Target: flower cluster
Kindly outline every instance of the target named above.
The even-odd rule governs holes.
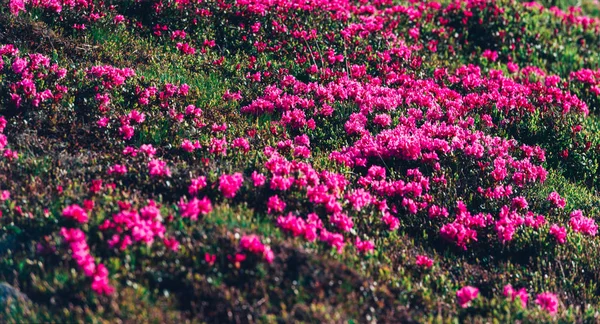
[[[82,223],[86,223],[88,220],[88,216],[85,210],[79,206],[75,204],[69,206],[64,208],[63,211],[62,215],[66,218],[75,220],[77,222]]]
[[[135,242],[141,242],[147,245],[151,245],[157,237],[163,239],[166,231],[160,209],[155,201],[150,200],[147,205],[136,211],[130,203],[124,202],[119,202],[119,207],[120,211],[109,219],[106,219],[99,227],[101,231],[114,233],[107,242],[110,247],[117,247],[123,251]]]
[[[518,290],[514,289],[510,284],[504,287],[503,292],[504,296],[510,299],[513,301],[518,298],[520,302],[522,307],[525,308],[527,307],[527,302],[529,297],[527,292],[525,288],[522,288]]]
[[[90,253],[89,247],[87,244],[85,235],[82,230],[73,228],[72,229],[62,228],[60,232],[65,241],[68,243],[72,253],[73,259],[75,259],[80,268],[84,271],[85,275],[92,278],[92,288],[96,293],[109,295],[114,292],[114,288],[110,285],[108,277],[109,274],[106,268],[103,264],[97,264]]]
[[[270,247],[263,244],[258,236],[254,235],[244,235],[240,240],[239,246],[242,250],[261,256],[267,263],[272,263],[274,259],[274,254]]]

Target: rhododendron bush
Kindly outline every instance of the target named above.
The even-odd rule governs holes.
[[[579,8],[502,0],[412,1],[211,1],[157,0],[121,1],[3,0],[0,19],[0,87],[0,281],[20,293],[0,298],[2,321],[269,322],[373,322],[494,321],[505,322],[598,322],[600,265],[598,238],[600,143],[598,109],[600,99],[600,21],[591,2]]]

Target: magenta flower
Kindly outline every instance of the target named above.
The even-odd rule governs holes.
[[[100,128],[106,128],[109,122],[109,118],[105,117],[101,117],[96,123]]]
[[[302,218],[296,217],[290,213],[288,216],[279,216],[277,220],[277,225],[285,231],[291,232],[294,237],[305,234],[306,228],[306,222]]]
[[[190,140],[186,139],[182,141],[181,148],[185,151],[189,153],[193,152],[195,150],[195,146],[194,145]]]
[[[550,228],[549,233],[550,235],[554,236],[557,241],[562,244],[566,243],[566,238],[567,234],[566,229],[563,227],[558,226],[557,224],[553,224]]]
[[[263,257],[267,263],[271,264],[273,261],[275,257],[274,253],[273,252],[270,247],[265,247],[265,248],[263,252]]]
[[[75,204],[69,206],[64,208],[62,213],[63,217],[67,218],[72,219],[80,223],[86,223],[88,220],[88,216],[87,214],[83,208]]]
[[[240,247],[244,250],[246,250],[253,253],[260,253],[264,250],[264,246],[261,242],[258,236],[254,235],[246,235],[241,238],[240,243]]]
[[[512,62],[508,62],[510,63],[507,63],[507,68],[510,73],[514,73],[518,71],[519,67],[518,65]]]
[[[127,169],[126,166],[118,164],[116,164],[112,166],[107,170],[107,174],[112,175],[112,174],[123,175],[127,173]]]
[[[186,203],[183,199],[179,203],[179,207],[182,217],[186,218],[190,218],[192,220],[197,220],[200,214],[206,215],[212,211],[212,205],[210,200],[206,196],[202,199],[194,198]]]
[[[223,194],[227,198],[234,198],[237,192],[243,184],[243,175],[239,172],[232,175],[222,174],[219,180],[219,189]]]
[[[573,231],[581,233],[590,236],[594,236],[597,234],[598,228],[597,224],[596,224],[594,219],[587,217],[583,216],[583,214],[580,210],[576,210],[571,213],[571,218],[569,224]]]
[[[167,166],[165,161],[163,161],[156,159],[152,159],[148,164],[149,174],[153,177],[170,177],[171,175],[170,169]]]
[[[466,286],[457,291],[456,295],[460,306],[463,308],[469,307],[471,301],[478,297],[479,292],[478,288],[471,286]]]
[[[241,150],[242,152],[247,153],[250,151],[250,145],[247,139],[240,137],[235,139],[234,139],[231,145],[233,149],[234,148],[237,148]]]
[[[119,132],[123,137],[124,140],[128,140],[132,138],[134,135],[135,130],[134,129],[133,127],[127,124],[124,124],[126,125],[122,125],[119,129]]]
[[[188,193],[191,195],[195,195],[201,190],[207,186],[206,176],[201,176],[199,177],[191,180],[191,184],[188,188]]]
[[[431,268],[433,265],[433,260],[430,258],[424,255],[417,255],[416,258],[415,264],[421,267],[426,268]]]
[[[180,244],[175,238],[165,238],[164,237],[163,242],[167,248],[175,252],[179,250]]]
[[[266,180],[266,176],[257,172],[258,171],[254,171],[251,176],[251,178],[255,187],[258,187],[263,186]]]
[[[283,212],[286,206],[286,202],[281,199],[280,199],[278,195],[274,195],[269,198],[267,202],[267,213],[272,214],[270,213],[276,212],[274,213],[279,213]]]
[[[9,3],[9,7],[11,14],[15,15],[13,16],[18,16],[19,12],[22,11],[26,11],[25,9],[25,5],[24,0],[10,0]]]
[[[538,304],[541,308],[545,310],[549,313],[553,315],[557,313],[559,304],[559,301],[556,295],[552,293],[548,292],[544,292],[544,293],[539,294],[536,299],[536,304]]]
[[[564,209],[566,205],[566,201],[565,199],[560,197],[560,196],[557,192],[554,192],[550,193],[547,199],[547,200],[551,202],[553,206],[562,209]]]
[[[495,51],[491,51],[493,50],[486,49],[481,55],[482,57],[487,59],[488,60],[493,62],[497,60],[498,56],[498,53]]]
[[[373,241],[369,240],[362,240],[358,237],[356,237],[355,243],[355,247],[359,252],[364,253],[369,253],[373,251],[375,247]]]
[[[196,49],[188,44],[189,43],[182,43],[180,42],[176,44],[176,48],[186,55],[192,55],[196,53]]]
[[[525,288],[522,288],[518,290],[514,289],[510,284],[504,287],[503,292],[504,296],[511,299],[513,302],[518,297],[523,308],[527,308],[527,302],[529,297],[527,293]]]
[[[267,263],[272,263],[274,259],[274,254],[269,246],[263,244],[260,239],[257,235],[244,235],[240,241],[240,247],[242,250],[250,252],[254,254],[262,256]]]
[[[336,249],[338,253],[342,253],[345,244],[343,235],[338,233],[332,233],[323,228],[321,231],[320,236],[320,240],[335,248]]]
[[[63,227],[60,231],[61,235],[69,245],[72,252],[72,256],[79,266],[84,272],[87,277],[93,277],[92,288],[96,293],[101,294],[109,295],[114,292],[114,288],[109,283],[108,277],[109,273],[105,266],[101,264],[96,265],[94,258],[90,253],[89,247],[86,241],[85,233],[79,229],[68,229]]]
[[[10,199],[10,192],[7,190],[2,190],[0,193],[0,201],[5,201],[9,199]]]

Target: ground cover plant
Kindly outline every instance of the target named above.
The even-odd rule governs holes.
[[[600,254],[596,220],[600,209],[600,5],[596,2],[524,2],[504,0],[409,1],[171,0],[3,0],[0,9],[0,294],[1,322],[533,322],[596,322],[600,320]]]

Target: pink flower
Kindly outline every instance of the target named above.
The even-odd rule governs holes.
[[[85,234],[81,229],[68,229],[63,227],[60,231],[61,235],[69,245],[72,252],[72,257],[87,276],[93,278],[92,288],[96,293],[109,295],[114,292],[114,288],[109,283],[108,277],[109,273],[105,266],[101,264],[96,265],[94,258],[90,253],[89,247],[87,244]]]
[[[241,262],[245,261],[247,257],[246,256],[245,254],[241,253],[236,253],[234,256],[228,255],[228,259],[233,263],[235,264],[236,268],[239,268]]]
[[[96,123],[99,126],[97,127],[103,128],[107,127],[107,126],[109,122],[109,118],[105,117],[101,117]]]
[[[538,295],[536,299],[536,302],[540,307],[548,312],[553,315],[557,313],[559,304],[559,300],[555,294],[549,292],[545,292]]]
[[[240,91],[232,93],[228,88],[224,93],[222,97],[224,101],[236,101],[241,99],[242,97]]]
[[[27,60],[20,58],[16,58],[11,66],[14,73],[19,74],[20,74],[26,69],[28,64]]]
[[[10,0],[9,5],[10,12],[15,16],[18,16],[19,12],[22,11],[26,11],[25,9],[25,5],[24,0]]]
[[[133,157],[137,156],[138,152],[138,150],[133,147],[129,146],[128,146],[124,148],[122,152],[124,156],[125,155],[129,155]]]
[[[549,234],[554,236],[557,241],[563,245],[566,241],[566,235],[567,237],[566,229],[563,227],[558,226],[557,224],[554,224],[550,226]]]
[[[227,130],[227,125],[228,124],[224,123],[220,125],[215,123],[211,127],[212,132],[214,133],[223,132]]]
[[[127,117],[131,120],[134,121],[139,124],[144,122],[145,120],[145,114],[140,112],[136,110],[131,110]]]
[[[186,139],[182,141],[181,147],[182,149],[187,152],[190,153],[194,151],[196,147],[195,146],[190,140]]]
[[[251,178],[255,187],[259,187],[263,185],[266,181],[266,176],[263,175],[263,174],[256,172],[258,171],[253,171]]]
[[[455,222],[446,224],[440,229],[440,233],[442,237],[448,240],[453,241],[458,245],[456,246],[462,247],[465,251],[467,248],[467,244],[477,240],[477,232],[463,224]]]
[[[118,24],[124,21],[125,19],[123,15],[116,15],[113,19],[113,23]]]
[[[6,127],[7,123],[6,118],[5,120],[4,116],[0,116],[0,133],[2,133]],[[0,62],[1,64],[1,60]]]
[[[222,174],[219,180],[219,189],[223,194],[227,198],[234,198],[237,192],[243,184],[243,175],[239,172],[232,175]]]
[[[565,199],[560,197],[560,196],[557,192],[553,191],[555,192],[550,193],[547,199],[547,200],[551,202],[553,206],[562,209],[564,209],[566,204],[566,200]]]
[[[103,181],[100,179],[93,179],[90,185],[90,191],[95,194],[101,191],[103,186]]]
[[[446,207],[440,207],[436,205],[431,205],[428,212],[429,218],[433,219],[436,218],[442,217],[447,218],[449,215],[448,211]]]
[[[190,201],[186,203],[183,199],[179,202],[179,207],[182,217],[186,218],[190,218],[192,220],[196,220],[200,214],[205,215],[209,214],[212,210],[212,205],[210,200],[206,196],[201,200],[197,198],[194,198]]]
[[[509,284],[504,287],[503,293],[505,297],[510,298],[513,302],[518,297],[523,308],[527,308],[528,295],[525,288],[522,288],[518,290],[516,290]]]
[[[523,209],[527,209],[528,207],[528,203],[525,197],[520,196],[518,197],[513,198],[512,202],[511,209],[518,209],[516,210]]]
[[[584,217],[580,210],[576,210],[571,213],[571,218],[569,224],[573,230],[573,231],[585,234],[585,235],[594,236],[597,234],[598,228],[597,224],[595,223],[594,219],[588,217]]]
[[[339,229],[345,232],[348,232],[353,228],[354,224],[352,218],[345,214],[346,213],[338,212],[334,212],[334,214],[330,216],[330,222],[335,225]],[[330,200],[329,202],[335,202],[334,200]]]
[[[223,156],[227,155],[227,141],[225,138],[221,139],[219,139],[215,137],[214,136],[211,140],[209,151],[212,154],[219,155],[223,155]]]
[[[264,250],[264,246],[257,235],[244,235],[240,240],[240,247],[244,250],[254,253],[262,253]]]
[[[97,294],[101,294],[110,295],[114,292],[114,288],[109,284],[108,275],[108,271],[103,264],[99,264],[95,273],[92,277],[93,277],[92,288]]]
[[[249,141],[244,138],[241,137],[234,139],[231,146],[233,147],[231,148],[238,148],[245,153],[249,152],[250,148],[250,146]]]
[[[424,255],[417,255],[416,258],[416,262],[415,260],[416,265],[420,266],[424,268],[431,268],[433,264],[433,260],[430,258]]]
[[[205,176],[201,176],[199,177],[191,180],[191,184],[188,188],[188,192],[190,195],[194,195],[207,186],[207,181]]]
[[[363,241],[358,237],[356,237],[355,244],[356,250],[362,253],[369,253],[373,251],[375,247],[374,243],[370,240],[367,240]]]
[[[216,260],[216,255],[211,254],[207,253],[205,253],[205,262],[210,266],[214,265],[214,264]]]
[[[338,253],[342,253],[345,244],[343,235],[342,235],[338,233],[331,233],[324,229],[322,229],[320,235],[320,240],[328,244],[336,249]]]
[[[191,55],[195,54],[196,50],[195,48],[191,46],[187,43],[184,43],[178,42],[175,47],[183,53],[189,55]]]
[[[367,206],[373,201],[373,197],[369,194],[369,192],[363,189],[360,188],[346,195],[346,199],[349,201],[352,206],[353,209],[359,211],[366,206]]]
[[[166,247],[171,250],[175,252],[178,251],[180,244],[175,238],[164,238],[163,241]]]
[[[182,30],[176,30],[171,33],[171,40],[174,40],[178,38],[183,39],[187,38],[186,37],[186,32]]]
[[[470,306],[470,302],[478,296],[479,292],[478,288],[476,288],[472,286],[466,286],[457,291],[456,295],[460,306],[463,308]]]
[[[3,155],[6,159],[10,161],[18,159],[18,153],[19,152],[8,149],[6,149],[3,154]]]
[[[115,174],[119,175],[123,175],[127,173],[127,169],[126,166],[118,164],[115,164],[108,169],[107,172],[110,175]]]
[[[293,214],[289,213],[288,216],[278,216],[277,221],[278,226],[284,230],[284,231],[291,232],[294,237],[305,234],[306,228],[306,222],[302,218],[296,217]]]
[[[148,164],[149,174],[153,177],[170,177],[171,175],[170,169],[167,167],[166,162],[156,159],[152,159]]]
[[[88,216],[84,209],[79,206],[75,204],[69,206],[64,208],[62,213],[63,217],[67,218],[72,219],[80,223],[86,223],[88,220]]]
[[[274,195],[269,198],[267,202],[267,213],[271,214],[273,212],[279,213],[283,212],[286,206],[286,203],[282,200],[280,199],[278,195]]]
[[[248,251],[254,254],[261,255],[268,263],[272,263],[274,259],[274,254],[269,246],[264,245],[261,241],[259,237],[255,235],[244,235],[240,241],[240,248],[243,250]]]
[[[381,219],[388,227],[390,231],[392,231],[398,229],[400,225],[400,222],[398,218],[396,217],[395,217],[388,212],[385,212],[381,218]]]
[[[383,127],[388,127],[390,124],[391,126],[392,121],[391,117],[387,114],[380,114],[376,116],[373,121],[374,123]]]
[[[4,149],[7,146],[8,142],[7,138],[4,134],[0,134],[0,150]]]
[[[410,37],[414,39],[415,41],[418,40],[420,33],[420,32],[419,28],[416,27],[414,28],[409,29],[408,33]]]
[[[492,51],[488,49],[486,49],[482,54],[481,56],[486,59],[493,62],[497,60],[498,56],[498,54],[496,51]]]
[[[270,247],[265,247],[264,251],[263,252],[263,257],[267,263],[271,264],[273,262],[274,258],[275,257],[273,252]]]
[[[86,211],[90,211],[94,208],[95,204],[96,203],[92,200],[84,200],[84,208]]]
[[[132,138],[134,134],[135,131],[133,127],[127,124],[124,125],[123,125],[119,128],[119,132],[123,137],[124,140],[128,140]]]
[[[156,149],[150,144],[143,144],[142,146],[141,144],[139,151],[144,153],[150,157],[154,156],[156,153]]]

